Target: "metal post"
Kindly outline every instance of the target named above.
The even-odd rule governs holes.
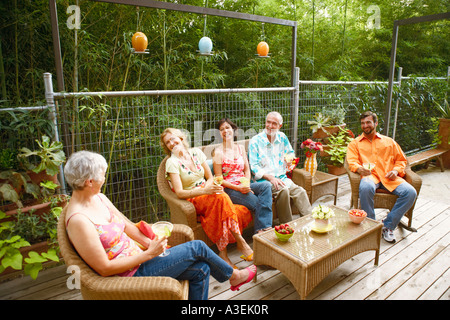
[[[62,92],[65,91],[64,84],[63,68],[62,63],[59,31],[57,13],[56,0],[49,0],[50,15],[51,19],[52,31],[52,35],[54,51],[55,64],[57,76],[58,91]]]
[[[396,100],[396,105],[394,121],[393,133],[392,138],[395,139],[397,122],[398,113],[399,101],[400,100],[398,96]],[[398,89],[401,90],[402,69],[400,66],[398,73]]]
[[[60,142],[59,135],[58,126],[56,112],[56,107],[54,101],[54,95],[53,88],[52,77],[51,73],[44,73],[44,79],[45,95],[47,106],[49,110],[49,117],[52,122],[53,126],[54,132],[53,140]],[[62,193],[66,193],[65,183],[65,179],[63,173],[63,167],[64,166],[60,165],[59,180],[61,185],[61,189]]]
[[[390,66],[389,75],[388,94],[387,99],[387,104],[385,112],[385,125],[383,133],[387,136],[389,135],[390,116],[391,112],[392,97],[394,72],[395,67],[396,53],[398,37],[398,20],[394,21],[393,34],[391,52]]]
[[[299,101],[299,78],[300,68],[295,66],[294,71],[294,84],[295,90],[293,94],[294,97],[293,102],[293,139],[292,139],[294,146],[293,146],[295,154],[296,152],[297,154],[298,134],[298,123]]]

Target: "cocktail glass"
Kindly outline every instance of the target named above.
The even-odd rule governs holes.
[[[244,177],[240,178],[240,180],[241,184],[245,187],[250,187],[250,180],[248,179],[249,178]]]
[[[170,236],[173,229],[173,224],[169,222],[165,221],[160,221],[153,224],[152,227],[153,232],[156,234],[158,238],[161,238],[165,236],[169,237]],[[166,248],[164,248],[164,252],[160,255],[160,257],[164,257],[170,254],[166,250]]]
[[[373,163],[363,163],[363,167],[368,170],[373,170],[375,166],[375,164]]]
[[[218,186],[222,185],[223,181],[224,180],[222,175],[214,175],[214,184],[218,185]],[[219,194],[221,193],[216,193]]]

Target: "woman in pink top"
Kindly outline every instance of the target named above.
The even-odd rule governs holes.
[[[273,215],[272,210],[272,187],[270,182],[266,181],[250,183],[251,175],[247,154],[244,147],[234,142],[237,126],[229,118],[225,118],[218,121],[216,127],[219,131],[223,141],[221,145],[214,150],[214,157],[213,162],[214,174],[223,175],[224,181],[222,185],[225,191],[229,196],[233,203],[242,205],[248,208],[254,215],[254,227],[255,233],[267,230],[272,226]],[[251,257],[240,256],[247,260],[251,260]]]
[[[209,274],[222,283],[229,279],[231,286],[231,290],[238,290],[240,286],[251,281],[256,274],[256,267],[252,266],[242,270],[234,269],[223,260],[201,241],[192,241],[170,248],[171,255],[163,257],[159,256],[163,251],[167,243],[167,237],[159,238],[152,240],[147,237],[132,223],[122,218],[118,210],[104,194],[100,193],[101,188],[105,180],[107,164],[103,156],[89,151],[80,151],[71,155],[64,169],[65,179],[74,191],[67,207],[66,228],[70,240],[79,254],[88,265],[102,276],[170,276],[180,280],[189,280],[189,299],[208,299]],[[143,246],[144,250],[140,249],[136,242]]]

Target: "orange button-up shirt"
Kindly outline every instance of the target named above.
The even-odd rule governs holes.
[[[407,160],[400,146],[392,138],[376,133],[375,137],[371,141],[362,134],[349,143],[347,153],[347,160],[351,171],[356,172],[358,168],[364,164],[362,163],[374,163],[375,166],[370,177],[376,184],[380,182],[391,192],[399,185],[405,181],[402,177],[405,175],[405,171]],[[398,172],[398,176],[393,180],[386,178],[386,174],[394,169]]]

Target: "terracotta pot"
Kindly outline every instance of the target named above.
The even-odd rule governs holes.
[[[312,138],[317,139],[324,139],[331,135],[337,134],[339,132],[340,128],[343,128],[347,125],[345,124],[340,124],[342,125],[330,126],[324,127],[324,129],[321,128],[317,130],[317,131],[313,133]]]
[[[331,174],[338,176],[345,174],[346,172],[345,168],[343,166],[341,167],[337,167],[333,165],[329,165],[327,164],[328,169],[328,173]]]
[[[39,185],[41,182],[46,181],[51,181],[56,184],[60,185],[58,181],[57,175],[52,175],[54,176],[47,175],[45,171],[39,172],[41,173],[36,173],[32,171],[27,171],[27,173],[32,181],[33,182]]]
[[[322,145],[323,149],[324,150],[320,151],[320,155],[321,157],[325,157],[329,156],[328,151],[331,148],[328,145],[324,144]]]

